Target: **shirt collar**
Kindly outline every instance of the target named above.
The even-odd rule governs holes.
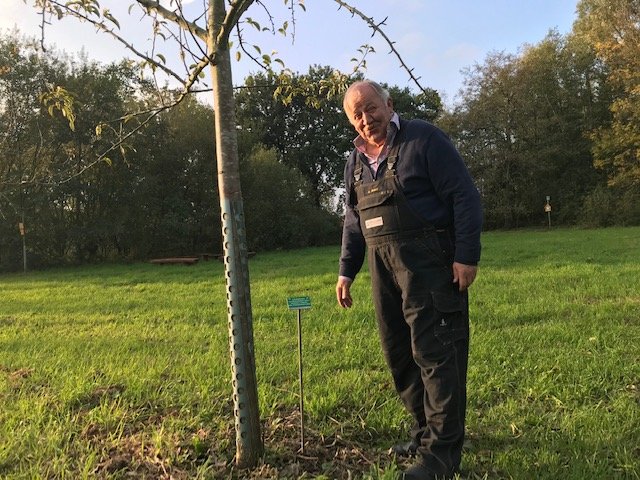
[[[353,141],[354,145],[359,152],[365,153],[366,151],[365,145],[365,141],[359,134]],[[390,126],[392,122],[396,127],[394,134],[400,130],[400,124],[399,115],[395,112],[393,112],[390,122]],[[389,143],[390,131],[391,130],[388,126],[387,133],[387,143]]]

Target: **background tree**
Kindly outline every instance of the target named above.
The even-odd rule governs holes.
[[[545,219],[541,212],[547,195],[551,196],[557,208],[555,216],[564,223],[574,223],[579,217],[583,202],[601,179],[592,166],[591,145],[584,133],[607,117],[608,91],[604,85],[604,76],[595,59],[577,39],[552,32],[537,45],[526,47],[520,56],[497,53],[490,55],[484,63],[467,72],[466,86],[461,101],[452,114],[443,118],[441,122],[459,144],[461,151],[469,163],[483,196],[487,227],[505,228],[539,224]]]
[[[259,249],[298,248],[317,245],[336,244],[340,242],[341,226],[339,216],[315,205],[315,192],[313,188],[299,171],[282,163],[276,151],[257,146],[252,153],[241,162],[241,174],[245,192],[244,196],[247,209],[247,230],[248,242],[251,248]]]
[[[607,171],[611,185],[617,185],[625,187],[640,187],[640,102],[639,97],[640,85],[640,5],[637,0],[582,0],[578,5],[578,18],[575,29],[592,47],[600,59],[604,60],[609,72],[608,79],[616,89],[616,96],[610,106],[613,117],[610,124],[601,126],[594,130],[592,137],[594,141],[594,159],[596,166]]]
[[[614,224],[637,224],[640,220],[640,105],[638,98],[640,87],[640,6],[636,0],[617,0],[609,2],[597,0],[582,0],[578,5],[578,17],[574,29],[579,37],[588,44],[604,64],[608,73],[607,82],[615,93],[610,105],[611,121],[594,126],[590,133],[593,144],[594,165],[605,172],[608,178],[608,186],[597,189],[585,204],[586,216],[591,224],[607,225]]]
[[[284,103],[276,94],[276,90],[282,87],[281,76],[270,73],[258,73],[247,78],[244,85],[236,94],[238,122],[242,131],[256,142],[276,151],[282,163],[300,172],[310,185],[309,193],[316,206],[330,206],[336,188],[341,184],[345,156],[352,146],[353,132],[342,110],[342,98],[341,94],[321,95],[317,88],[322,82],[330,80],[334,74],[333,68],[313,66],[306,75],[292,74],[285,79],[297,93]]]
[[[218,195],[211,158],[215,153],[214,141],[208,130],[214,118],[213,108],[189,96],[175,107],[160,113],[123,144],[124,155],[118,150],[110,153],[111,162],[101,161],[88,168],[97,158],[98,148],[107,149],[113,124],[105,120],[123,117],[128,110],[148,108],[157,94],[147,83],[139,83],[137,74],[128,62],[100,66],[82,56],[76,59],[49,48],[44,56],[36,49],[36,42],[9,35],[3,41],[14,45],[22,54],[11,63],[14,72],[25,70],[24,83],[0,79],[3,88],[0,101],[9,104],[25,92],[22,123],[26,125],[38,123],[38,134],[7,139],[0,149],[0,168],[9,172],[9,162],[17,158],[26,169],[30,157],[21,154],[16,142],[22,139],[25,152],[40,146],[38,175],[25,171],[29,182],[21,184],[22,176],[5,177],[0,197],[0,229],[7,234],[1,237],[0,269],[8,270],[22,268],[20,237],[17,225],[25,206],[28,229],[28,259],[30,268],[71,263],[101,262],[107,260],[145,260],[149,258],[221,251],[219,206],[213,201]],[[297,169],[283,165],[277,153],[278,165],[253,161],[259,141],[248,135],[248,128],[240,131],[239,152],[242,180],[249,186],[243,193],[248,206],[247,218],[248,244],[253,251],[338,243],[339,216],[315,204],[316,192]],[[58,81],[74,92],[75,131],[69,129],[67,120],[57,113],[53,118],[40,107],[39,95]],[[301,143],[315,143],[313,128],[298,136]],[[40,73],[40,82],[34,86],[31,82],[30,61]],[[90,125],[100,124],[101,135],[97,135]],[[278,214],[276,208],[290,207],[290,212]],[[40,64],[46,62],[56,66],[48,70]],[[254,126],[269,124],[268,117]],[[315,106],[305,105],[309,112],[315,112]],[[269,104],[283,105],[269,97]],[[349,145],[353,136],[349,127]],[[339,168],[345,160],[339,157]]]
[[[31,241],[33,260],[37,263],[40,258],[59,258],[58,263],[71,253],[83,258],[86,250],[92,250],[95,244],[96,226],[86,225],[87,219],[97,212],[91,210],[99,207],[89,199],[96,180],[88,177],[81,183],[75,174],[84,172],[84,165],[94,159],[93,145],[98,144],[105,149],[106,139],[100,140],[95,133],[95,123],[106,116],[122,116],[124,109],[124,96],[128,90],[127,82],[131,81],[131,70],[122,65],[103,68],[84,59],[76,62],[67,57],[55,54],[44,56],[38,53],[34,43],[15,36],[1,37],[3,57],[0,61],[0,115],[7,129],[2,131],[0,143],[0,216],[7,221],[12,231],[17,224],[16,215],[24,213],[28,222],[27,231]],[[74,103],[73,130],[69,129],[69,120],[58,115],[53,119],[42,105],[42,97],[52,90],[51,86],[64,84],[76,91],[70,101]],[[7,243],[15,242],[17,230],[3,236]],[[0,257],[7,259],[7,255],[0,253]]]
[[[486,59],[484,65],[475,65],[474,69],[466,72],[465,89],[461,102],[450,115],[443,118],[439,123],[451,135],[468,164],[474,178],[482,195],[485,208],[486,224],[491,227],[512,227],[517,225],[524,208],[518,196],[518,190],[521,186],[521,171],[518,167],[519,155],[514,135],[515,115],[516,57],[500,54],[493,54]]]
[[[443,113],[443,105],[440,96],[436,90],[429,88],[424,89],[416,94],[407,87],[402,88],[385,84],[383,86],[388,90],[393,101],[394,109],[400,116],[406,119],[419,118],[433,123]]]

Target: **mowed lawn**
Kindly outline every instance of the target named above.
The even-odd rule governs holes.
[[[395,479],[403,466],[385,454],[389,445],[405,437],[409,422],[396,398],[379,348],[366,268],[354,284],[355,307],[346,311],[336,306],[334,290],[339,247],[325,247],[286,252],[260,253],[249,261],[259,397],[265,447],[264,459],[256,469],[242,472],[234,467],[235,439],[223,264],[204,260],[193,266],[137,264],[89,266],[0,275],[0,479],[61,478],[352,478]],[[465,479],[640,479],[640,228],[613,228],[600,230],[559,229],[484,233],[482,263],[471,297],[472,341],[468,388],[468,437],[463,460]],[[287,296],[309,295],[313,308],[302,311],[306,452],[300,454],[297,324],[295,312],[287,309]]]

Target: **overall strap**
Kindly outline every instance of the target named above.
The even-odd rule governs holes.
[[[393,144],[386,158],[387,166],[387,171],[385,172],[385,176],[395,176],[396,163],[398,159],[399,148],[401,142],[399,137],[404,136],[404,131],[402,130],[396,132]],[[363,167],[359,157],[361,153],[355,153],[354,182],[353,186],[356,187],[362,183],[362,175]]]
[[[360,154],[358,152],[354,155],[355,159],[354,178],[354,182],[353,186],[356,187],[360,185],[362,181],[362,172],[363,170],[362,163],[359,158]]]
[[[398,160],[400,144],[403,143],[404,138],[406,135],[406,129],[401,128],[395,124],[392,124],[394,129],[396,130],[392,145],[389,151],[386,159],[387,165],[387,169],[385,173],[385,177],[395,176],[396,172],[396,163]]]
[[[387,171],[385,172],[385,176],[395,176],[396,163],[398,159],[398,155],[400,143],[397,138],[386,159],[387,163]]]

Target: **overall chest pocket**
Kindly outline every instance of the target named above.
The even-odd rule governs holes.
[[[390,203],[394,196],[394,192],[393,189],[369,189],[361,188],[358,193],[358,198],[357,209],[362,213],[375,207],[383,206]]]
[[[398,228],[398,226],[395,202],[393,200],[395,192],[391,189],[379,189],[370,187],[367,189],[363,189],[358,196],[358,207],[362,230],[365,237],[388,233],[390,228],[393,230]]]

